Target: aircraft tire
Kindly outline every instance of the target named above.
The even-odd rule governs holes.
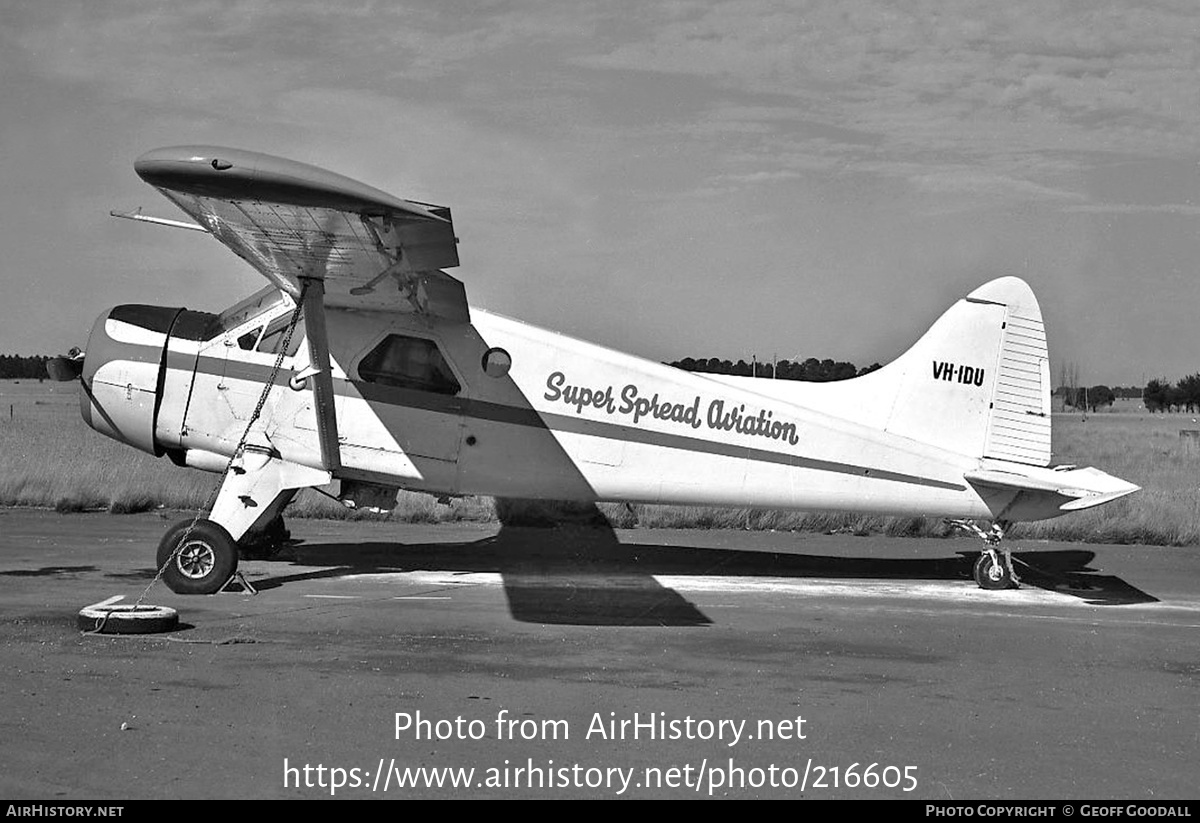
[[[974,564],[974,577],[977,583],[981,588],[989,590],[999,590],[1016,588],[1016,584],[1009,570],[1003,562],[993,562],[992,556],[984,552]]]
[[[199,519],[193,524],[191,520],[179,521],[162,538],[157,551],[158,569],[167,564],[162,579],[172,591],[178,594],[213,594],[219,591],[235,572],[238,564],[238,547],[223,526],[206,519]]]
[[[77,620],[78,628],[87,634],[143,634],[169,632],[178,628],[178,612],[172,608],[152,605],[139,606],[122,604],[112,605],[98,605],[83,608],[79,613]]]

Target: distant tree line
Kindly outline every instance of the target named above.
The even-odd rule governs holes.
[[[1111,406],[1116,398],[1130,396],[1123,392],[1136,392],[1131,396],[1138,397],[1141,393],[1140,389],[1111,388],[1103,384],[1090,387],[1075,387],[1063,386],[1056,390],[1055,394],[1062,398],[1064,407],[1082,410],[1096,411],[1103,407]]]
[[[1055,395],[1061,398],[1065,408],[1094,411],[1112,404],[1115,399],[1142,399],[1147,410],[1151,412],[1195,411],[1200,409],[1200,374],[1193,374],[1173,384],[1165,379],[1153,379],[1144,387],[1118,387],[1112,388],[1102,385],[1083,387],[1061,386],[1055,390]]]
[[[1185,377],[1173,384],[1164,378],[1153,379],[1144,387],[1110,387],[1102,385],[1087,387],[1060,386],[1055,392],[1063,401],[1065,407],[1093,411],[1111,405],[1116,398],[1132,399],[1141,398],[1150,412],[1186,411],[1192,414],[1200,409],[1200,373]],[[750,362],[740,359],[735,362],[727,359],[685,357],[668,365],[692,372],[818,382],[838,381],[864,375],[882,367],[877,363],[858,369],[852,363],[827,359],[809,358],[803,361]],[[0,379],[42,379],[46,377],[47,356],[0,355]]]
[[[687,371],[713,374],[821,382],[828,382],[847,379],[863,375],[881,368],[878,363],[859,369],[849,362],[809,358],[801,362],[793,362],[785,359],[774,362],[747,362],[741,359],[735,362],[727,359],[686,357],[668,364]]]
[[[49,357],[42,356],[0,355],[0,379],[38,379],[47,377],[46,364]]]
[[[1144,391],[1144,387],[1114,387],[1112,390],[1117,399],[1140,399],[1143,395]]]
[[[1173,385],[1165,379],[1152,379],[1145,387],[1143,396],[1146,408],[1152,412],[1160,411],[1164,412],[1179,411],[1194,412],[1200,408],[1200,374],[1194,374],[1183,378]]]

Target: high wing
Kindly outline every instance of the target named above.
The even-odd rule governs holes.
[[[135,161],[135,172],[292,298],[303,303],[317,431],[323,469],[333,473],[342,467],[324,309],[328,306],[380,311],[417,312],[460,322],[470,321],[463,285],[439,269],[459,265],[449,208],[403,200],[324,169],[259,153],[214,146],[176,146],[149,151]]]
[[[470,318],[462,283],[440,270],[459,265],[451,214],[449,208],[404,200],[324,169],[259,153],[213,146],[179,146],[152,150],[135,160],[135,171],[215,237],[296,300],[301,294],[301,280],[321,281],[324,305],[377,311],[422,312],[464,323]]]

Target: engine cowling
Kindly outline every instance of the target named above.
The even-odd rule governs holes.
[[[183,309],[179,308],[133,305],[123,305],[97,318],[90,335],[82,373],[81,413],[86,423],[98,432],[152,454],[162,454],[155,440],[155,424],[159,400],[165,349],[171,328]]]

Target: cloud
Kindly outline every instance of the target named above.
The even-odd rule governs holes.
[[[194,237],[135,233],[103,217],[110,206],[156,205],[127,164],[142,150],[167,143],[204,142],[238,145],[315,163],[399,194],[453,206],[472,300],[554,327],[581,326],[611,343],[635,342],[622,317],[653,319],[667,305],[676,319],[656,325],[664,342],[688,319],[714,335],[752,334],[723,326],[729,273],[748,272],[763,293],[786,293],[798,281],[822,283],[819,320],[880,281],[912,283],[904,295],[922,306],[992,270],[1049,270],[1077,296],[1124,248],[1149,272],[1168,251],[1193,260],[1190,239],[1129,236],[1119,247],[1092,214],[1160,215],[1171,232],[1192,215],[1188,170],[1200,153],[1200,108],[1194,99],[1200,8],[1191,3],[889,2],[882,0],[753,0],[642,2],[302,2],[85,3],[7,4],[0,34],[0,135],[9,220],[0,233],[11,258],[3,283],[83,281],[128,286],[110,298],[209,304],[244,286],[223,249],[193,253]],[[84,322],[61,307],[44,319],[13,305],[0,327],[11,338]],[[755,303],[749,290],[738,308],[769,326],[782,301]]]
[[[591,36],[592,23],[586,12],[572,14],[549,3],[537,13],[514,13],[501,4],[347,3],[196,0],[188,3],[148,5],[136,2],[39,4],[12,9],[0,38],[4,48],[3,65],[21,65],[52,79],[97,87],[113,97],[155,105],[270,114],[275,96],[295,87],[314,86],[369,89],[390,88],[395,95],[409,97],[436,96],[442,79],[469,74],[474,61],[505,51],[554,41],[560,48]]]
[[[1173,214],[1185,216],[1200,216],[1200,206],[1189,204],[1157,204],[1153,205],[1143,204],[1097,203],[1088,203],[1065,207],[1064,211],[1085,213],[1108,214]]]
[[[603,70],[674,73],[696,77],[719,88],[783,99],[808,120],[876,139],[879,152],[863,151],[857,140],[836,140],[810,156],[839,151],[847,169],[913,168],[920,187],[944,174],[936,170],[969,162],[986,168],[994,178],[1008,177],[1013,190],[1042,174],[1090,168],[1096,152],[1120,152],[1143,156],[1188,156],[1200,151],[1200,107],[1195,105],[1195,66],[1200,56],[1200,8],[1189,5],[1085,5],[1064,9],[1060,4],[971,2],[899,5],[883,0],[842,0],[799,4],[735,0],[705,5],[678,4],[642,16],[644,35],[577,59],[580,64]],[[752,133],[751,122],[779,124],[779,105],[764,110],[743,109],[742,133]],[[1027,192],[1040,197],[1036,182]]]
[[[689,140],[720,158],[706,184],[777,177],[779,166],[798,172],[832,169],[901,175],[911,170],[917,194],[973,164],[1014,195],[1059,196],[1038,178],[1086,171],[1100,152],[1177,157],[1200,153],[1200,108],[1194,104],[1195,65],[1200,56],[1200,8],[1188,5],[1071,7],[1036,2],[897,5],[886,0],[739,0],[653,4],[353,3],[199,2],[149,7],[139,3],[61,4],[17,8],[1,37],[0,67],[19,64],[59,81],[96,87],[109,97],[205,117],[267,125],[291,120],[286,98],[299,89],[322,88],[374,94],[391,104],[454,105],[467,123],[493,122],[527,133],[534,128],[575,140],[622,142],[686,127]],[[589,124],[627,112],[642,83],[627,74],[681,77],[681,84],[646,93],[653,116],[635,119],[624,136],[588,134]]]

